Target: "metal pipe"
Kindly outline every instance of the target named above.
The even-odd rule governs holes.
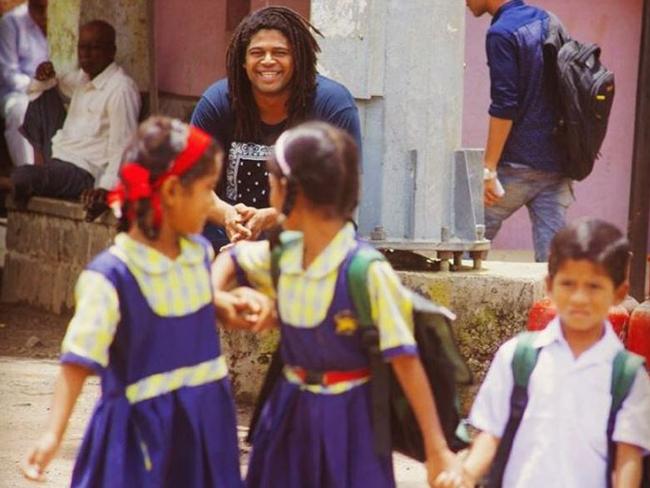
[[[635,129],[629,212],[628,232],[633,254],[630,276],[631,289],[630,294],[640,301],[644,299],[646,272],[646,256],[648,252],[648,237],[650,218],[650,89],[650,24],[650,0],[645,0],[643,9],[639,67]]]

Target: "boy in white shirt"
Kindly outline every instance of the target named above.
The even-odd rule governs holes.
[[[614,356],[624,347],[607,320],[609,307],[623,300],[629,288],[626,275],[629,262],[629,244],[618,229],[602,221],[590,219],[576,222],[561,230],[553,239],[549,261],[548,291],[558,310],[558,317],[533,339],[532,346],[540,352],[528,384],[528,400],[502,475],[502,483],[495,486],[529,488],[541,487],[596,488],[609,486],[631,488],[640,486],[643,456],[650,450],[650,382],[644,367],[639,368],[629,393],[616,417],[612,438],[615,444],[615,455],[612,460],[613,478],[609,479],[607,426],[612,398],[610,391]],[[472,408],[470,422],[480,431],[465,461],[463,474],[443,473],[437,478],[436,487],[472,487],[488,470],[495,457],[509,419],[513,376],[512,362],[518,338],[505,343],[498,351]]]

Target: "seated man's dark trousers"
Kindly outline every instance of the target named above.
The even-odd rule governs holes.
[[[82,192],[94,187],[94,177],[88,172],[69,162],[52,158],[51,140],[54,135],[63,125],[66,114],[65,108],[57,89],[53,88],[45,92],[37,99],[29,104],[21,131],[30,142],[36,151],[40,151],[43,156],[44,164],[19,166],[13,172],[11,176],[14,188],[14,199],[18,205],[25,204],[32,195],[74,200],[79,199]]]

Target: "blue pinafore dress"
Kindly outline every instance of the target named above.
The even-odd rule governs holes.
[[[116,290],[119,301],[120,319],[108,352],[108,365],[103,367],[74,350],[64,352],[61,362],[78,364],[94,369],[101,377],[101,397],[97,403],[78,454],[71,482],[72,487],[241,487],[234,404],[224,359],[221,355],[214,308],[211,301],[192,313],[182,316],[164,317],[156,314],[149,304],[132,273],[124,262],[109,251],[104,251],[86,268],[105,277]]]
[[[322,487],[363,487],[382,488],[395,486],[391,456],[381,457],[373,451],[373,440],[369,384],[367,380],[355,381],[355,385],[343,392],[319,393],[307,390],[285,367],[285,375],[279,380],[264,406],[253,437],[253,447],[246,482],[247,487],[317,488]],[[292,326],[281,321],[281,354],[284,364],[318,372],[357,370],[369,367],[369,361],[361,342],[360,330],[340,327],[355,313],[348,289],[347,270],[355,250],[351,250],[339,268],[334,295],[325,318],[318,326],[308,328]]]

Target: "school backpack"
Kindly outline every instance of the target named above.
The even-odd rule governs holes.
[[[534,342],[539,332],[524,332],[519,335],[511,365],[514,383],[510,403],[510,414],[489,474],[484,486],[488,488],[501,488],[504,474],[515,436],[524,414],[528,401],[528,382],[538,360],[540,348],[534,347]],[[631,389],[638,370],[643,365],[644,361],[642,357],[623,349],[616,354],[613,364],[610,390],[612,399],[607,425],[608,452],[607,465],[607,487],[611,488],[615,461],[616,445],[613,439],[616,417]],[[643,461],[643,477],[642,488],[650,488],[649,458],[645,457]]]
[[[389,455],[394,450],[420,461],[425,461],[424,445],[417,420],[389,364],[384,361],[379,348],[379,331],[372,321],[367,281],[368,269],[374,261],[385,260],[383,255],[369,246],[361,244],[354,252],[347,273],[348,288],[353,302],[362,336],[362,342],[369,356],[371,375],[370,385],[372,420],[375,452],[381,455]],[[459,450],[468,446],[468,437],[459,413],[459,405],[456,388],[458,384],[470,384],[472,380],[471,372],[458,351],[450,324],[453,314],[443,307],[438,306],[413,293],[414,333],[421,361],[434,396],[441,426],[451,450]],[[255,408],[249,432],[250,441],[263,405],[281,374],[283,366],[278,347],[274,353]],[[282,251],[279,245],[272,250],[271,265],[272,274],[276,290],[279,276],[279,262]]]
[[[584,44],[569,37],[558,18],[549,12],[549,24],[547,36],[544,43],[544,52],[545,72],[555,96],[559,114],[557,131],[559,139],[566,152],[566,163],[562,171],[574,180],[582,180],[590,174],[597,159],[606,133],[615,92],[614,74],[600,63],[601,48],[595,44]]]

